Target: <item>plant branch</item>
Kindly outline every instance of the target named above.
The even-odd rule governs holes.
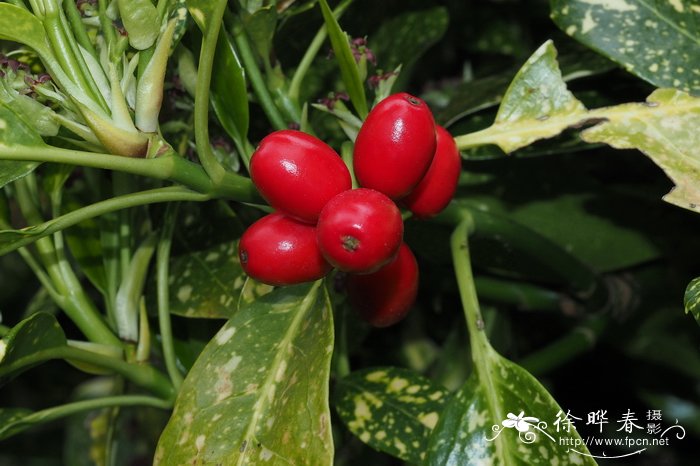
[[[157,250],[157,287],[158,309],[158,320],[166,369],[175,389],[179,391],[183,378],[177,366],[177,360],[174,348],[169,303],[169,264],[171,247],[174,228],[177,216],[178,204],[172,203],[167,206],[164,220],[164,224]]]

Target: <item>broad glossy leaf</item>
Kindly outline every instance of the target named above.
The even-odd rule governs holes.
[[[187,376],[175,405],[174,412],[159,441],[154,463],[166,465],[174,464],[279,465],[298,464],[331,465],[333,456],[328,398],[328,382],[333,342],[332,315],[326,293],[321,281],[310,284],[280,288],[238,311],[208,344]]]
[[[260,55],[265,60],[269,60],[274,35],[277,22],[277,10],[273,5],[260,8],[250,15],[244,15],[243,25],[253,44]]]
[[[364,85],[361,80],[359,70],[350,47],[348,35],[341,29],[326,0],[319,0],[329,38],[335,54],[347,92],[354,107],[360,118],[364,119],[368,113],[367,103],[364,89]]]
[[[243,147],[248,132],[249,114],[247,87],[244,69],[237,55],[231,39],[222,26],[217,44],[212,81],[211,96],[212,106],[222,126],[232,139],[237,142],[238,147]]]
[[[44,142],[36,131],[16,113],[6,105],[0,103],[0,147],[27,146],[37,147],[38,152],[45,146]],[[19,161],[10,161],[4,160],[0,162],[0,188],[11,182],[23,177],[32,172],[39,164],[35,162]]]
[[[428,379],[410,370],[393,367],[366,369],[352,373],[336,382],[335,406],[341,418],[348,428],[361,440],[374,448],[413,464],[420,464],[424,460],[430,433],[436,424],[445,403],[449,396],[448,392]]]
[[[385,70],[392,70],[401,65],[402,71],[398,78],[399,83],[396,87],[401,88],[407,83],[414,65],[429,48],[442,38],[447,29],[449,18],[446,7],[435,7],[429,9],[407,12],[382,23],[381,27],[371,36],[370,47],[377,57],[378,67]]]
[[[649,96],[646,103],[626,104],[596,111],[605,121],[582,132],[582,138],[588,142],[600,142],[608,144],[617,149],[639,149],[660,166],[673,181],[676,187],[664,197],[665,201],[700,213],[700,154],[698,150],[700,139],[697,130],[700,124],[700,99],[673,89],[658,89]]]
[[[700,63],[700,31],[697,27],[698,3],[682,0],[659,1],[635,0],[550,0],[552,17],[557,25],[569,35],[620,64],[632,73],[659,87],[674,87],[695,93],[700,92],[700,77],[696,73]]]
[[[8,334],[0,341],[0,348],[5,350],[0,352],[0,372],[4,372],[0,379],[0,385],[7,382],[8,378],[33,366],[33,362],[14,367],[11,373],[5,372],[9,366],[38,351],[66,346],[66,337],[54,316],[47,313],[41,312],[33,315],[22,321],[12,328]]]
[[[684,298],[685,310],[686,314],[692,314],[698,323],[700,324],[700,277],[699,277],[692,280],[688,285],[686,289]]]
[[[583,465],[595,466],[596,462],[591,458],[585,446],[576,447],[560,444],[560,440],[582,441],[574,427],[568,432],[553,423],[567,410],[562,410],[543,386],[531,375],[519,366],[501,357],[489,346],[485,351],[481,369],[477,366],[467,382],[446,405],[431,438],[427,465],[488,465],[493,466],[520,465],[524,466]],[[534,418],[518,424],[527,431],[518,430],[511,424],[517,416]]]
[[[44,28],[40,20],[26,9],[7,3],[0,3],[0,39],[7,40],[24,44],[35,50],[40,56],[45,57],[51,56],[48,42]]]
[[[473,145],[494,144],[506,152],[512,152],[538,140],[556,136],[568,127],[585,119],[587,113],[585,108],[566,87],[556,60],[556,51],[550,40],[539,48],[527,61],[516,75],[503,98],[493,125],[486,129],[463,137],[464,141],[470,141]]]

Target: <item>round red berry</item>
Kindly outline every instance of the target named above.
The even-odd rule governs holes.
[[[315,223],[322,208],[333,196],[352,187],[351,177],[349,171],[342,160],[334,150],[320,139],[300,131],[292,130],[281,130],[270,134],[263,139],[251,158],[250,167],[251,178],[265,200],[277,210],[302,221]]]
[[[279,286],[296,284],[320,279],[331,270],[331,266],[323,257],[318,247],[315,228],[311,225],[297,221],[280,213],[273,213],[262,218],[250,226],[241,237],[239,245],[239,254],[240,262],[246,274],[258,281],[271,285]]]
[[[354,148],[354,171],[358,181],[361,186],[377,190],[396,200],[405,196],[416,186],[425,174],[432,160],[436,145],[435,126],[432,114],[425,101],[406,93],[399,93],[384,99],[370,111],[357,136]]]
[[[317,227],[317,235],[320,248],[323,254],[330,263],[342,271],[360,273],[367,273],[375,271],[394,257],[402,241],[403,235],[403,222],[400,211],[392,200],[378,191],[363,188],[342,192],[331,199],[321,212]]]
[[[414,255],[404,242],[401,246],[395,259],[374,273],[361,275],[352,275],[348,277],[347,288],[350,303],[364,320],[377,327],[384,327],[392,325],[404,318],[414,303],[417,293],[419,277],[418,266]]]
[[[436,150],[431,165],[422,180],[402,202],[417,218],[426,218],[436,215],[448,205],[456,190],[461,169],[461,158],[456,143],[448,131],[441,126],[436,126],[437,143]]]

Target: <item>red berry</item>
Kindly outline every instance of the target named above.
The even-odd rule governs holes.
[[[296,284],[320,279],[330,271],[331,267],[322,256],[316,241],[316,230],[314,226],[299,222],[280,213],[273,213],[257,221],[246,230],[240,239],[239,248],[239,258],[244,271],[251,277],[266,284],[278,286]]]
[[[435,126],[432,114],[426,103],[420,99],[405,93],[399,93],[388,97],[375,106],[368,115],[357,136],[354,149],[354,172],[361,186],[377,190],[396,200],[405,196],[419,183],[430,165],[436,146]]]
[[[342,271],[360,273],[367,273],[375,271],[394,257],[402,241],[403,235],[403,221],[399,210],[393,201],[378,191],[363,188],[342,192],[331,199],[321,212],[317,227],[317,235],[320,248],[323,254],[330,263]]]
[[[300,131],[290,130],[281,130],[270,134],[263,139],[251,158],[250,168],[251,178],[261,194],[271,206],[283,213],[305,222],[315,223],[322,208],[333,196],[352,187],[351,177],[349,171],[342,160],[332,148],[317,138]]]
[[[415,300],[417,293],[419,273],[416,259],[408,246],[404,243],[400,247],[397,257],[391,262],[374,273],[361,275],[353,275],[348,277],[347,288],[350,302],[364,320],[376,327],[384,327],[392,325],[405,317]]]
[[[408,208],[419,218],[426,218],[436,215],[448,205],[456,190],[461,169],[461,158],[455,142],[449,132],[441,126],[436,126],[437,146],[432,162],[425,176],[409,195],[401,201]]]

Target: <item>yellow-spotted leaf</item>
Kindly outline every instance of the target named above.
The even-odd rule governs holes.
[[[46,359],[33,360],[31,356],[37,352],[65,346],[67,342],[65,335],[54,316],[45,312],[39,312],[22,321],[12,328],[6,336],[0,340],[0,386],[12,377]]]
[[[424,461],[430,433],[436,424],[448,396],[448,392],[428,379],[410,370],[392,367],[366,369],[352,373],[337,382],[336,386],[335,407],[344,423],[360,440],[376,449],[387,453],[413,464],[420,464]]]
[[[619,149],[639,149],[659,165],[677,186],[663,198],[668,202],[700,213],[700,135],[698,131],[700,124],[700,99],[674,89],[658,89],[649,96],[646,103],[627,104],[591,112],[605,119],[602,123],[586,130],[582,134],[583,139],[589,142],[602,142]]]
[[[427,464],[432,466],[445,465],[533,466],[568,465],[591,466],[596,465],[575,429],[575,421],[566,409],[562,409],[542,385],[531,375],[521,367],[501,357],[489,345],[485,353],[485,359],[475,366],[475,370],[466,383],[446,405],[431,438]]]
[[[587,118],[587,109],[573,95],[567,88],[556,60],[557,53],[551,41],[547,41],[531,56],[515,76],[502,100],[494,124],[483,130],[456,138],[458,145],[462,148],[487,144],[495,144],[506,152],[511,152],[531,144],[538,140],[554,137],[570,126],[579,123]]]
[[[685,312],[693,315],[697,322],[700,324],[700,277],[699,277],[692,280],[688,285],[685,292],[684,300],[685,308]]]
[[[173,414],[158,443],[154,463],[165,465],[185,464],[260,465],[330,465],[334,462],[328,399],[328,384],[333,343],[333,328],[332,315],[326,291],[321,281],[310,284],[280,288],[241,308],[222,328],[204,349],[183,383]]]
[[[700,62],[700,31],[697,24],[700,7],[697,1],[679,0],[651,1],[644,0],[550,0],[553,21],[567,34],[625,67],[628,71],[658,87],[675,87],[695,94],[700,93],[700,77],[697,73]]]

